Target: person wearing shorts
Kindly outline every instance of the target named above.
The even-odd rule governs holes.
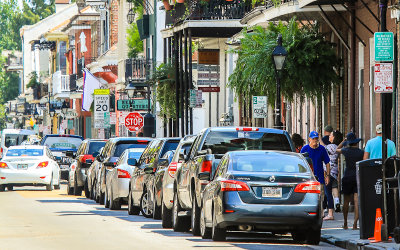
[[[337,152],[341,154],[345,157],[346,165],[341,185],[342,189],[341,191],[344,196],[343,211],[344,219],[344,223],[343,228],[346,229],[348,228],[347,223],[348,212],[350,203],[353,198],[354,202],[354,219],[353,230],[357,229],[358,215],[358,194],[357,190],[356,169],[356,162],[363,161],[364,151],[358,148],[358,144],[361,139],[357,138],[355,134],[351,132],[346,135],[346,139],[338,146]],[[345,149],[341,147],[346,146]]]

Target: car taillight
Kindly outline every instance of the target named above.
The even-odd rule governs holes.
[[[204,172],[211,172],[212,162],[213,161],[203,161],[201,168],[201,170],[199,171]]]
[[[8,169],[9,168],[7,164],[4,162],[0,162],[0,168],[4,169]]]
[[[82,155],[80,156],[79,157],[79,161],[82,163],[86,163],[86,160],[90,159],[93,160],[94,160],[94,159],[92,155]]]
[[[168,172],[171,177],[174,178],[177,170],[177,164],[179,163],[175,162],[171,162],[168,168]]]
[[[235,129],[238,131],[259,131],[259,128],[243,127],[245,128],[239,127]]]
[[[38,168],[43,168],[48,166],[48,161],[43,161],[45,162],[40,162],[37,167]]]
[[[247,184],[243,182],[234,180],[225,180],[221,181],[221,191],[248,191],[250,190]]]
[[[297,185],[294,191],[294,192],[301,193],[320,193],[321,191],[321,185],[319,182],[315,181],[311,181],[309,182],[301,183]]]
[[[125,170],[117,169],[118,173],[118,178],[131,178],[130,174],[129,172]]]

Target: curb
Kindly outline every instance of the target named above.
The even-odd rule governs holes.
[[[331,235],[321,235],[321,241],[342,248],[352,250],[361,250],[359,249],[366,250],[381,250],[394,249],[396,248],[389,247],[385,247],[373,245],[372,244],[354,240],[347,240],[341,239]]]

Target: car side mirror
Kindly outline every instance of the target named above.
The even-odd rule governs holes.
[[[99,155],[99,152],[95,152],[91,155],[95,158]]]
[[[185,161],[186,159],[186,155],[185,155],[183,150],[182,149],[179,153],[179,161]]]
[[[66,156],[69,157],[74,157],[74,152],[72,151],[66,151]]]
[[[100,162],[104,161],[103,160],[100,154],[96,156],[96,160]]]
[[[203,149],[205,150],[201,150],[197,152],[197,155],[203,155],[212,154],[212,150],[210,149]]]
[[[205,180],[209,181],[210,179],[210,172],[200,172],[198,175],[199,180]]]
[[[158,165],[163,166],[167,166],[169,164],[169,160],[167,159],[161,158],[160,160],[159,158]]]
[[[144,168],[144,172],[147,174],[153,174],[155,172],[153,167],[151,166],[146,167]]]
[[[137,164],[137,160],[134,158],[130,158],[127,160],[127,164],[131,166],[136,166]]]
[[[93,160],[91,159],[86,159],[86,164],[92,164],[93,162]]]
[[[309,158],[309,153],[307,152],[301,153],[303,156],[307,158],[308,156]]]

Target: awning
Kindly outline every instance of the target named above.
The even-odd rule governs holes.
[[[106,72],[99,72],[93,73],[95,76],[103,79],[109,83],[116,83],[116,82],[118,78],[118,76],[116,76],[113,72],[109,71],[104,71]]]

